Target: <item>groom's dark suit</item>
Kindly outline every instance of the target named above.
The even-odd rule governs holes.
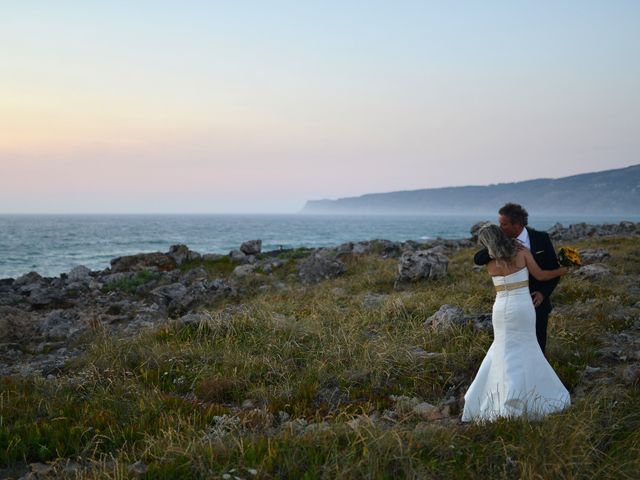
[[[529,288],[531,292],[539,291],[544,297],[543,302],[535,309],[536,313],[536,336],[543,353],[545,352],[547,333],[548,317],[552,307],[550,297],[553,291],[559,282],[559,277],[549,281],[539,281],[530,275],[529,278]],[[555,251],[550,239],[547,233],[538,231],[527,227],[532,256],[541,269],[546,270],[560,268]],[[478,265],[485,265],[491,260],[486,248],[476,253],[474,257],[474,262]]]

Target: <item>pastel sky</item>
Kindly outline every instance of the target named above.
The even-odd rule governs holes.
[[[557,177],[640,164],[640,2],[633,0],[375,1],[261,1],[45,1],[0,2],[0,213],[178,213],[297,212],[307,199],[335,198],[373,192],[518,181],[543,177]]]

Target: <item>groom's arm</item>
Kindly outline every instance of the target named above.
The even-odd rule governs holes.
[[[474,256],[474,263],[477,265],[483,266],[487,264],[491,259],[489,255],[488,251],[486,248],[477,252]]]
[[[557,258],[552,242],[547,234],[541,234],[540,244],[544,252],[543,261],[540,262],[543,269],[548,270],[559,268],[559,264]],[[544,295],[545,299],[549,298],[558,284],[559,282],[559,276],[549,281],[541,282],[538,286],[537,290]]]

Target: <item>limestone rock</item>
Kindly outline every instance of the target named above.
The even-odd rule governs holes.
[[[444,357],[446,353],[438,352],[428,352],[421,347],[414,347],[410,349],[409,348],[408,352],[411,358],[416,360],[435,359]]]
[[[242,243],[241,248],[240,246],[240,251],[247,255],[256,255],[260,253],[262,245],[262,240],[257,239],[255,240],[250,240]]]
[[[429,420],[431,421],[444,419],[449,417],[450,415],[448,406],[439,407],[433,405],[426,402],[421,402],[413,407],[412,412],[420,417],[425,420]]]
[[[465,322],[463,310],[459,307],[447,304],[440,306],[440,309],[427,319],[424,323],[424,327],[443,328],[448,328],[455,326],[463,325]]]
[[[239,250],[233,250],[229,252],[229,256],[233,262],[244,263],[249,263],[249,260],[247,255],[243,252]]]
[[[402,395],[397,396],[391,394],[390,399],[395,402],[394,409],[399,415],[404,415],[412,413],[415,407],[421,403],[422,403],[422,400],[416,397],[410,397]]]
[[[396,284],[421,280],[433,280],[445,276],[448,270],[449,259],[441,253],[429,250],[419,250],[421,251],[403,253],[398,268],[398,274],[396,280]]]
[[[492,313],[486,313],[465,315],[462,309],[456,306],[445,304],[440,307],[440,309],[427,319],[424,323],[425,328],[450,328],[456,326],[460,326],[472,324],[475,329],[481,331],[487,331],[492,332],[493,328],[492,321]]]
[[[640,235],[640,223],[636,223],[627,221],[623,221],[618,224],[591,225],[584,223],[573,224],[566,228],[560,224],[556,224],[547,232],[553,241],[573,241],[586,238],[595,237],[617,236],[622,235]]]
[[[205,287],[208,294],[211,295],[211,294],[229,296],[236,296],[237,292],[236,288],[230,283],[222,279],[215,279],[205,283]]]
[[[583,263],[589,263],[600,262],[606,259],[610,258],[610,253],[605,249],[597,248],[599,249],[586,249],[579,252]]]
[[[233,276],[238,277],[244,277],[251,274],[255,272],[256,268],[256,265],[250,264],[246,264],[244,265],[240,265],[236,267],[235,268],[232,273]]]
[[[124,331],[131,334],[136,333],[145,328],[148,328],[156,326],[166,320],[167,316],[164,308],[154,302],[151,306],[140,306],[136,311],[133,320],[128,321],[124,326]]]
[[[302,263],[299,269],[298,276],[301,282],[307,284],[316,283],[326,279],[335,278],[345,273],[347,269],[345,264],[329,252],[320,251],[315,252]]]
[[[127,469],[128,473],[135,476],[139,476],[143,475],[147,473],[148,469],[147,465],[145,464],[141,461],[137,461],[132,464],[129,465]]]
[[[339,258],[354,254],[353,250],[354,244],[353,242],[348,242],[336,246],[328,247],[323,248],[322,251],[326,254],[330,254],[338,258]]]
[[[108,285],[125,280],[132,279],[136,274],[132,272],[119,272],[117,273],[107,273],[100,275],[100,279],[103,284],[108,286]]]
[[[371,253],[372,248],[371,247],[371,243],[369,242],[358,242],[353,244],[352,253],[358,255],[362,255]]]
[[[14,289],[18,289],[19,293],[25,294],[30,292],[35,289],[40,287],[45,283],[45,279],[36,272],[30,272],[17,278],[13,284]]]
[[[175,261],[176,265],[181,265],[185,263],[193,261],[200,260],[202,256],[197,252],[191,250],[185,245],[181,244],[177,244],[170,247],[170,249],[167,255]]]
[[[202,256],[202,260],[210,262],[211,261],[216,261],[226,256],[221,254],[207,253]]]
[[[150,296],[152,300],[159,305],[166,307],[169,315],[186,313],[199,297],[197,288],[195,292],[189,290],[181,283],[173,283],[169,285],[165,285],[156,288],[151,291]]]
[[[190,269],[180,275],[179,282],[189,286],[206,280],[208,278],[208,274],[206,270],[201,267]]]
[[[364,308],[368,310],[374,310],[380,307],[385,303],[389,296],[388,294],[383,294],[367,293],[363,300]]]
[[[23,301],[23,297],[15,291],[14,292],[13,286],[15,282],[12,278],[0,280],[0,305],[14,305],[19,303]]]
[[[181,283],[174,283],[172,284],[163,286],[156,288],[151,292],[151,296],[154,301],[159,304],[168,304],[172,301],[179,300],[187,294],[187,288]]]
[[[60,300],[63,296],[62,292],[55,292],[45,286],[33,289],[27,298],[27,302],[37,308],[43,307],[50,304],[55,303]]]
[[[13,290],[20,295],[24,296],[29,304],[36,308],[40,308],[55,302],[61,302],[64,298],[64,293],[59,289],[53,289],[48,285],[50,281],[42,277],[36,272],[29,272],[15,280],[13,284]],[[62,285],[57,286],[62,287]]]
[[[89,283],[90,279],[91,270],[84,265],[80,265],[75,267],[68,273],[67,278],[67,283]]]
[[[385,258],[395,258],[400,256],[402,250],[401,243],[383,239],[374,239],[376,240],[353,242],[347,242],[336,246],[323,248],[323,252],[330,252],[338,258],[349,255],[364,255],[368,254],[375,255],[379,255]]]
[[[600,279],[611,274],[610,270],[606,267],[602,265],[598,264],[589,264],[581,267],[571,274],[579,277],[590,280],[595,280]]]
[[[205,323],[211,320],[211,316],[207,314],[201,313],[190,313],[183,316],[179,320],[182,325],[188,326],[193,325],[198,325],[202,323]]]
[[[76,312],[68,310],[52,310],[45,318],[40,327],[40,331],[45,338],[67,338],[84,328],[79,323],[79,316]]]
[[[378,239],[370,242],[370,253],[379,255],[385,258],[397,258],[401,256],[402,252],[401,244],[397,242],[392,241],[383,239]],[[354,247],[354,254],[357,249],[357,243]]]
[[[282,267],[285,263],[285,262],[279,259],[275,259],[271,260],[265,260],[261,262],[258,266],[261,268],[264,273],[271,273],[274,269]]]
[[[145,270],[168,271],[175,269],[177,266],[176,261],[168,255],[158,252],[152,253],[144,253],[128,256],[117,257],[111,261],[111,271],[116,273],[119,272],[125,272]]]
[[[624,382],[628,385],[632,385],[640,380],[640,365],[636,364],[631,364],[624,369],[622,373],[622,377]]]
[[[53,466],[48,464],[40,463],[33,463],[29,465],[29,472],[26,477],[33,478],[45,478],[49,476],[53,471]]]
[[[338,386],[332,386],[330,385],[318,391],[314,400],[314,404],[319,407],[324,406],[332,410],[337,409],[341,404],[348,403],[350,400],[349,395]]]
[[[29,339],[33,337],[37,329],[37,325],[31,314],[20,309],[8,306],[0,306],[0,341],[7,342],[19,341]]]

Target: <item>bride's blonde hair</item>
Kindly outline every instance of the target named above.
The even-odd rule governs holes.
[[[490,224],[481,228],[478,234],[478,243],[487,249],[491,258],[498,260],[503,260],[509,262],[514,259],[517,254],[517,240],[506,236],[498,226],[494,224]]]

